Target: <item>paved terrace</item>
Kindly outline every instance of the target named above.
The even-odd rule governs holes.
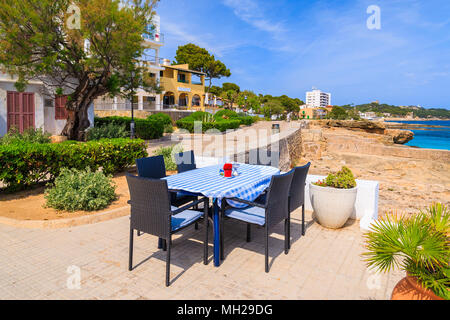
[[[292,227],[293,244],[288,256],[283,253],[283,223],[270,237],[270,273],[264,273],[264,245],[262,229],[254,229],[252,243],[245,242],[245,225],[229,220],[225,225],[225,251],[226,259],[218,269],[214,267],[212,261],[212,242],[210,242],[210,263],[206,267],[202,262],[202,226],[197,232],[191,227],[174,238],[172,254],[171,276],[172,284],[168,289],[164,286],[165,266],[165,253],[157,249],[157,238],[149,235],[135,238],[135,268],[131,273],[127,269],[129,226],[128,216],[104,222],[72,228],[51,230],[23,229],[0,225],[0,299],[389,299],[393,288],[403,275],[399,273],[375,274],[368,271],[359,256],[363,252],[362,236],[357,223],[351,222],[342,230],[326,230],[316,223],[307,215],[308,227],[306,237],[301,237],[300,210],[293,214]],[[67,288],[67,268],[73,265],[81,268],[81,286],[79,290]]]

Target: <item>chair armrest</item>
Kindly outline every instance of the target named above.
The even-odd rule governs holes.
[[[191,203],[179,208],[176,210],[172,211],[172,214],[177,214],[193,207],[196,205],[201,204],[199,203],[205,202],[205,206],[207,205],[207,201],[209,201],[209,198],[204,197],[204,198],[195,201]]]
[[[129,200],[128,199],[127,204],[131,205],[131,200]]]
[[[262,208],[266,209],[266,205],[264,204],[254,202],[241,199],[237,198],[228,198],[225,200],[228,200],[243,203],[248,205]]]

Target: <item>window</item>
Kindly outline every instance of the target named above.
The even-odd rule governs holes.
[[[66,120],[67,118],[67,108],[66,110],[67,96],[56,96],[55,99],[55,120]]]

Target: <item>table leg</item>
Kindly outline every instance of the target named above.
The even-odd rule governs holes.
[[[217,199],[213,199],[213,212],[214,232],[214,266],[219,268],[220,264],[220,216],[219,211],[218,200]]]

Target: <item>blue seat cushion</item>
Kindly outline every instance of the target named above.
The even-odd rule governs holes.
[[[228,217],[240,220],[246,222],[263,226],[265,225],[265,209],[257,207],[246,207],[248,208],[239,209],[233,208],[225,211],[225,215]]]
[[[171,216],[172,231],[175,231],[188,225],[194,222],[203,216],[203,213],[198,211],[190,210],[186,210],[182,212],[175,215]],[[172,206],[171,209],[173,211],[179,209],[176,207]]]
[[[177,199],[181,199],[187,197],[198,196],[198,194],[191,193],[182,191],[178,191],[176,194]]]

